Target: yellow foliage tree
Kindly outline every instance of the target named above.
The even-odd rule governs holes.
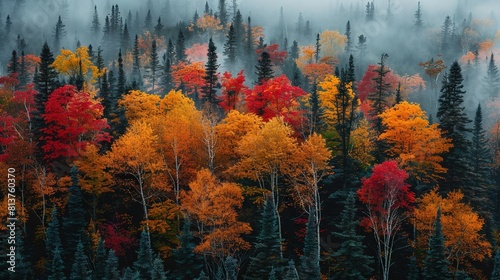
[[[328,125],[332,128],[348,119],[350,119],[352,114],[355,113],[352,107],[353,105],[357,107],[358,104],[353,104],[355,95],[352,89],[351,85],[347,85],[347,94],[344,96],[339,95],[338,87],[340,83],[340,79],[333,75],[327,75],[322,82],[319,83],[320,90],[318,92],[320,100],[321,106],[325,109],[324,116]],[[350,108],[343,108],[343,106],[347,106]]]
[[[366,167],[370,166],[374,160],[372,153],[375,149],[374,144],[375,140],[375,136],[373,131],[371,131],[370,126],[367,120],[364,117],[359,123],[356,129],[353,130],[351,137],[351,146],[349,154],[350,154],[352,158],[356,160]]]
[[[296,61],[298,67],[303,71],[305,66],[314,62],[315,48],[311,45],[307,45],[309,46],[301,46],[300,49],[300,53],[299,57]]]
[[[241,250],[246,250],[250,248],[250,244],[243,239],[241,235],[250,233],[251,229],[250,224],[238,221],[238,217],[237,210],[241,208],[244,198],[242,194],[242,190],[237,184],[220,182],[206,169],[203,169],[198,172],[195,180],[189,184],[189,191],[183,191],[181,195],[182,209],[187,212],[191,219],[195,220],[198,227],[198,236],[202,241],[195,249],[196,252],[210,255],[223,261],[228,256],[232,255]]]
[[[52,65],[58,72],[70,78],[76,79],[80,75],[88,82],[92,84],[96,82],[98,78],[105,74],[105,69],[98,70],[97,66],[93,64],[88,53],[88,47],[82,46],[77,49],[74,53],[70,50],[64,49],[61,50],[59,55],[56,57]]]
[[[445,239],[446,254],[457,272],[460,268],[460,265],[472,261],[481,261],[487,257],[491,256],[491,245],[480,232],[484,224],[484,220],[480,218],[478,214],[474,212],[471,206],[462,202],[463,194],[459,191],[454,191],[449,193],[446,198],[441,197],[435,189],[417,200],[418,207],[414,211],[414,215],[413,222],[418,232],[418,234],[415,245],[420,249],[427,250],[429,237],[433,232],[433,225],[436,218],[438,206],[442,213],[441,219],[443,232]]]
[[[419,105],[404,101],[385,111],[380,115],[383,124],[387,129],[378,138],[387,141],[391,146],[387,152],[392,156],[397,158],[400,165],[414,178],[419,181],[427,182],[439,178],[439,174],[447,172],[440,164],[443,160],[441,154],[446,152],[452,147],[451,140],[442,137],[442,133],[437,124],[430,125],[426,115]]]
[[[321,46],[321,57],[337,57],[339,53],[344,50],[347,39],[346,35],[340,34],[338,31],[326,30],[320,33],[320,38],[319,42]]]
[[[125,114],[128,122],[131,123],[137,121],[151,121],[151,119],[159,115],[160,96],[143,92],[137,90],[129,91],[129,94],[124,95],[118,103],[125,108]]]

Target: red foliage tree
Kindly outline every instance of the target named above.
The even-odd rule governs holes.
[[[271,63],[274,65],[279,65],[283,63],[284,61],[288,56],[287,52],[285,50],[281,51],[279,51],[279,45],[277,44],[271,44],[273,45],[266,46],[263,48],[257,49],[256,52],[259,57],[263,53],[261,52],[266,52],[270,55]]]
[[[243,70],[238,73],[237,77],[233,77],[230,72],[224,72],[222,78],[222,95],[220,98],[221,102],[218,104],[226,111],[234,110],[241,101],[242,95],[247,95],[252,91],[248,87],[244,85],[245,80],[245,76]]]
[[[262,116],[263,120],[267,121],[272,118],[278,116],[282,116],[286,122],[295,127],[300,123],[301,112],[299,106],[298,98],[307,94],[299,87],[293,86],[290,81],[284,74],[280,76],[263,82],[262,85],[255,85],[254,89],[247,95],[246,100],[247,108],[249,112]]]
[[[106,222],[100,226],[100,231],[102,235],[105,242],[105,248],[114,250],[116,255],[120,257],[125,256],[126,252],[134,245],[135,239],[132,232],[126,229],[131,228],[130,222],[121,215],[116,213],[116,222]]]
[[[364,227],[372,230],[377,244],[379,261],[381,265],[384,280],[388,279],[391,265],[391,256],[395,249],[394,244],[402,223],[406,216],[403,210],[410,210],[413,208],[412,204],[415,200],[414,193],[409,190],[410,185],[404,182],[409,177],[405,170],[399,169],[396,161],[387,161],[374,167],[372,175],[368,178],[363,178],[362,182],[362,186],[357,192],[361,202],[367,206],[367,216],[362,219],[361,223]]]
[[[46,143],[42,148],[46,154],[45,159],[52,160],[61,157],[76,157],[85,149],[88,144],[93,144],[98,145],[99,142],[105,141],[110,142],[111,136],[103,130],[109,128],[106,120],[102,118],[103,114],[103,107],[86,92],[77,92],[76,86],[66,85],[55,90],[46,103],[46,112],[43,116],[48,126],[42,129],[46,134],[45,139]]]

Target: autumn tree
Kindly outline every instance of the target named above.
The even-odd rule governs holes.
[[[243,199],[241,187],[234,183],[219,182],[207,169],[202,169],[197,175],[195,180],[189,184],[189,191],[183,191],[181,195],[182,207],[196,224],[198,228],[198,236],[202,242],[195,248],[195,252],[207,254],[217,260],[223,261],[227,256],[230,256],[241,250],[245,250],[249,248],[248,242],[244,241],[241,235],[251,233],[251,228],[248,223],[238,221],[238,217],[237,210],[242,207]]]
[[[422,67],[429,78],[431,88],[433,95],[429,97],[429,105],[432,110],[437,110],[437,104],[436,100],[439,98],[437,89],[438,87],[438,79],[440,74],[446,67],[444,63],[441,59],[435,61],[434,58],[429,59],[431,60],[418,64]]]
[[[443,137],[443,132],[439,129],[437,124],[429,124],[426,114],[417,104],[409,103],[404,101],[380,114],[383,126],[387,128],[378,138],[384,140],[390,145],[387,150],[387,154],[396,158],[400,166],[404,168],[409,174],[413,178],[418,182],[422,182],[427,183],[436,179],[447,170],[440,165],[443,160],[441,155],[449,150],[452,146],[451,141]]]
[[[80,77],[82,77],[88,82],[93,84],[104,74],[103,69],[99,70],[93,63],[90,58],[88,53],[88,49],[85,45],[77,49],[74,53],[70,50],[65,49],[61,50],[61,54],[56,57],[52,65],[58,72],[70,78],[70,80],[76,80]]]
[[[44,120],[47,126],[41,130],[45,135],[43,139],[46,142],[43,148],[46,160],[54,160],[63,157],[68,157],[73,158],[80,155],[86,148],[90,144],[97,144],[103,141],[110,141],[110,135],[102,130],[109,128],[106,122],[102,117],[103,111],[101,105],[92,99],[88,93],[84,92],[77,92],[75,87],[67,85],[57,89],[51,95],[45,105],[45,109]]]
[[[242,69],[234,78],[230,72],[224,72],[222,76],[221,82],[222,90],[222,96],[218,98],[220,98],[220,105],[226,112],[237,109],[237,108],[241,108],[244,97],[249,94],[250,90],[244,83],[246,79]]]
[[[357,191],[360,201],[367,206],[366,216],[362,219],[361,224],[366,228],[373,232],[377,246],[377,256],[381,267],[383,279],[385,280],[389,279],[390,269],[392,265],[392,254],[398,247],[399,235],[401,231],[401,227],[407,215],[405,211],[411,211],[414,200],[414,193],[409,190],[410,185],[404,182],[409,177],[405,171],[400,169],[395,161],[387,161],[374,167],[372,175],[368,178],[362,178],[362,187]]]
[[[339,53],[343,51],[347,42],[347,36],[340,34],[338,31],[326,30],[319,34],[319,42],[321,46],[321,53],[323,58],[328,57],[334,58],[338,58]]]
[[[201,89],[205,84],[204,78],[206,74],[203,66],[203,62],[190,63],[180,62],[172,67],[172,76],[174,85],[177,90],[180,90],[187,95],[191,95],[196,104],[199,105],[200,96],[199,96]]]

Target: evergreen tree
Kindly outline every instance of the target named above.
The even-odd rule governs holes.
[[[402,102],[403,100],[401,94],[401,84],[399,81],[398,85],[398,89],[397,87],[396,93],[395,104],[393,105],[396,105]]]
[[[256,65],[257,73],[256,71],[257,79],[256,84],[262,84],[263,82],[273,78],[274,76],[274,72],[272,69],[271,61],[270,56],[268,52],[264,51],[261,55],[257,66]]]
[[[452,24],[450,16],[446,16],[446,17],[441,30],[441,42],[440,49],[441,53],[447,53],[450,44],[452,31]]]
[[[127,267],[121,280],[143,280],[147,278],[142,278],[142,277],[138,271],[135,271],[133,270],[129,267]]]
[[[172,77],[171,60],[166,57],[166,53],[164,56],[163,74],[162,79],[163,92],[166,93],[170,92],[173,88],[172,83]]]
[[[111,280],[120,280],[120,276],[118,258],[115,253],[114,249],[110,249],[108,255],[108,257],[106,261],[105,272],[105,277],[102,279]]]
[[[33,279],[33,275],[32,264],[30,260],[31,258],[29,251],[32,251],[26,248],[24,239],[25,241],[26,237],[19,229],[16,234],[16,241],[15,245],[16,251],[16,273],[20,275],[18,279],[26,280]]]
[[[254,51],[254,39],[252,31],[251,20],[250,16],[249,18],[248,16],[247,23],[247,34],[246,38],[247,38],[246,42],[245,53],[249,62],[252,63],[253,63]]]
[[[316,215],[315,211],[311,211],[309,214],[306,230],[306,233],[304,243],[304,253],[301,257],[301,278],[306,279],[317,279],[317,280],[321,279],[321,275],[319,262],[320,262],[319,256],[318,239],[315,222],[316,218],[315,215]]]
[[[125,72],[123,68],[123,61],[122,56],[121,49],[119,50],[118,59],[118,71],[117,88],[119,96],[117,96],[117,100],[118,99],[123,95],[126,94],[126,81]]]
[[[185,52],[186,51],[184,34],[183,34],[182,30],[179,30],[178,37],[177,39],[175,53],[176,51],[176,61],[178,62],[182,61],[185,62],[187,58],[187,56]]]
[[[311,108],[310,111],[310,134],[317,133],[322,130],[323,124],[323,120],[322,122],[324,110],[323,109],[320,105],[320,101],[318,92],[317,87],[317,83],[313,81],[312,89],[309,98],[309,103]]]
[[[167,279],[167,275],[164,269],[163,262],[162,260],[158,255],[154,260],[153,262],[151,271],[150,276],[152,280],[165,280]]]
[[[236,52],[237,48],[236,43],[236,38],[235,31],[233,25],[234,24],[231,24],[226,39],[227,37],[226,42],[224,45],[224,50],[223,54],[227,56],[226,60],[226,64],[227,64],[232,67],[236,61],[236,57],[237,53]]]
[[[409,262],[408,267],[409,269],[407,277],[407,280],[416,280],[420,279],[418,266],[417,265],[417,260],[415,256],[411,256]]]
[[[104,68],[105,67],[104,63],[104,59],[102,55],[102,50],[100,46],[99,45],[97,52],[96,60],[95,65],[100,73]],[[98,84],[100,88],[102,85],[102,79],[100,76],[98,79]]]
[[[460,270],[455,273],[454,278],[456,280],[471,280],[471,279],[464,270]]]
[[[224,0],[219,0],[218,7],[218,17],[222,26],[226,26],[226,24],[228,21],[228,16],[227,12],[226,1]]]
[[[320,35],[318,32],[316,37],[315,54],[315,63],[318,63],[319,61],[321,48],[320,39]]]
[[[153,26],[152,19],[151,10],[148,10],[147,14],[145,18],[144,26],[144,30],[152,32],[151,31],[153,30]]]
[[[419,0],[417,10],[414,15],[415,17],[415,26],[419,29],[423,27],[423,22],[422,18],[421,5]]]
[[[133,64],[132,77],[135,82],[139,85],[139,88],[142,84],[142,78],[140,68],[140,56],[139,48],[138,37],[136,34],[134,42],[133,55]]]
[[[65,242],[66,246],[64,251],[64,255],[69,256],[64,260],[69,260],[71,264],[76,247],[74,245],[81,241],[86,224],[85,219],[85,211],[83,207],[83,198],[79,184],[78,173],[78,168],[74,166],[70,170],[72,184],[68,191],[68,199],[66,212],[66,216],[63,221],[63,229],[65,236]]]
[[[498,249],[497,249],[494,260],[494,268],[491,275],[491,280],[500,280],[500,248]]]
[[[490,58],[487,70],[487,74],[485,78],[484,79],[484,90],[488,97],[495,98],[500,96],[500,75],[497,66],[496,66],[494,57],[493,52],[490,57]]]
[[[19,70],[17,53],[15,49],[14,51],[13,49],[11,59],[10,58],[9,63],[7,69],[8,72],[11,76],[19,74]]]
[[[164,26],[161,21],[161,17],[159,17],[157,23],[154,28],[154,33],[159,37],[163,35],[164,30]]]
[[[61,250],[60,246],[55,246],[53,253],[52,262],[51,260],[50,267],[48,276],[48,280],[66,280],[66,277],[64,273],[64,263],[61,257]]]
[[[169,39],[167,45],[167,49],[166,54],[167,60],[170,60],[171,65],[175,64],[176,55],[175,50],[175,49],[174,45],[171,39]]]
[[[372,79],[375,83],[375,91],[368,94],[368,98],[372,103],[372,105],[369,113],[373,119],[374,128],[377,135],[382,134],[384,130],[381,118],[378,116],[382,113],[388,108],[388,98],[390,94],[390,84],[386,80],[386,76],[389,72],[389,69],[385,66],[385,62],[388,57],[389,56],[385,53],[381,55],[381,59],[379,63],[379,67],[375,71],[377,75]],[[384,154],[386,146],[385,142],[381,140],[376,140],[376,148],[374,152],[374,156],[378,162],[382,162],[384,158]]]
[[[237,280],[238,272],[238,267],[237,260],[232,257],[233,256],[229,256],[225,258],[224,265],[226,273],[226,278],[224,279],[231,280]]]
[[[345,49],[346,53],[352,55],[352,51],[353,45],[352,47],[351,32],[351,28],[350,21],[348,21],[346,25],[346,31],[344,35],[345,35],[347,40],[346,41]]]
[[[210,278],[206,276],[205,272],[203,271],[202,270],[198,277],[193,280],[209,280]]]
[[[443,156],[444,160],[442,165],[448,170],[440,186],[443,193],[449,192],[452,188],[462,188],[466,198],[470,198],[472,194],[470,188],[467,187],[470,177],[470,169],[467,160],[470,145],[470,141],[468,141],[467,136],[470,130],[467,126],[470,122],[463,106],[465,90],[463,91],[461,68],[456,60],[451,66],[449,74],[443,77],[441,92],[439,99],[439,106],[437,114],[444,137],[451,139],[453,146],[448,153]]]
[[[46,229],[45,247],[46,259],[50,260],[54,258],[54,253],[56,249],[62,247],[60,236],[59,219],[58,217],[57,208],[53,207],[51,215],[51,219]]]
[[[278,221],[274,207],[271,198],[267,198],[264,204],[262,212],[262,216],[259,222],[260,227],[258,236],[256,238],[256,242],[254,246],[256,251],[255,257],[250,257],[250,264],[246,274],[245,279],[249,280],[254,279],[264,279],[268,277],[272,269],[280,267],[283,263],[281,252],[281,241],[279,237]]]
[[[92,279],[91,276],[91,272],[88,267],[88,265],[87,256],[85,255],[83,243],[80,241],[77,246],[76,251],[74,257],[73,265],[71,271],[70,279],[73,280],[88,280]]]
[[[125,51],[129,50],[130,44],[130,36],[127,23],[125,23],[123,30],[123,32],[121,38],[121,49],[123,49]]]
[[[95,254],[95,259],[94,264],[95,262],[94,279],[97,280],[103,280],[107,278],[105,278],[106,266],[106,258],[107,260],[106,254],[106,250],[104,246],[104,241],[100,236],[98,243]]]
[[[100,90],[100,96],[102,99],[101,103],[104,108],[103,112],[103,116],[107,119],[108,119],[108,123],[111,119],[111,109],[112,104],[111,99],[111,94],[109,86],[108,78],[108,74],[106,71],[103,76],[101,85]]]
[[[430,236],[429,241],[429,250],[427,251],[424,263],[423,279],[429,280],[446,279],[450,279],[451,276],[448,267],[449,263],[446,256],[445,251],[446,249],[444,244],[445,240],[442,231],[441,216],[441,212],[440,208],[438,208],[436,220],[434,226],[434,233]]]
[[[150,63],[148,67],[149,74],[148,72],[148,74],[150,82],[152,86],[152,91],[151,91],[154,95],[156,92],[156,88],[159,78],[161,71],[161,65],[159,60],[159,56],[157,51],[157,47],[156,40],[153,40],[152,45],[150,59]]]
[[[95,41],[97,37],[97,33],[98,35],[100,31],[100,23],[98,14],[96,4],[94,7],[94,12],[92,17],[91,32],[92,35]]]
[[[10,35],[12,28],[12,22],[10,16],[11,15],[7,15],[5,23],[5,29],[4,38],[6,39],[10,39]]]
[[[217,74],[217,70],[220,65],[217,64],[217,57],[216,48],[211,38],[210,37],[208,48],[208,57],[207,62],[205,65],[205,77],[204,75],[205,84],[203,88],[202,87],[203,99],[204,103],[207,102],[215,109],[219,101],[216,95],[216,88],[218,81]]]
[[[292,46],[290,50],[290,56],[289,56],[292,61],[294,61],[299,58],[299,51],[298,42],[294,40],[292,44]]]
[[[244,43],[243,39],[245,36],[243,22],[243,18],[239,10],[237,10],[235,15],[232,20],[232,24],[234,31],[235,43],[236,47],[236,51],[238,55],[244,55],[243,51]]]
[[[364,235],[358,235],[356,230],[359,223],[355,216],[356,209],[355,206],[355,195],[351,193],[347,195],[347,197],[344,201],[344,207],[340,215],[340,222],[338,225],[338,232],[334,232],[333,235],[340,241],[340,246],[338,250],[333,252],[331,255],[334,261],[333,269],[334,269],[333,279],[367,279],[373,272],[371,265],[373,261],[372,257],[368,256],[364,253],[366,247],[363,244]]]
[[[139,249],[137,252],[137,259],[135,263],[134,261],[134,266],[140,276],[140,279],[150,279],[149,276],[153,266],[153,260],[152,251],[150,243],[147,232],[144,229],[141,234]]]
[[[199,274],[203,267],[203,259],[194,253],[194,249],[196,246],[193,239],[194,239],[193,235],[190,229],[191,224],[189,219],[186,215],[184,221],[182,228],[182,232],[179,238],[180,242],[180,246],[178,249],[174,249],[173,252],[174,260],[177,266],[177,270],[174,274],[174,278],[179,280],[184,279],[193,279]]]
[[[53,47],[56,51],[60,49],[60,45],[62,41],[65,37],[66,35],[65,26],[62,21],[61,16],[60,17],[59,15],[58,20],[54,29],[54,35],[53,33],[54,40]]]
[[[298,274],[293,260],[289,260],[287,268],[286,268],[283,280],[299,280],[299,276]]]
[[[110,41],[112,38],[112,33],[110,21],[108,14],[107,16],[106,14],[105,21],[103,28],[103,36],[101,42],[105,47],[106,50],[110,49]]]

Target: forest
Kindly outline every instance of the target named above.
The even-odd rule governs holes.
[[[500,279],[500,74],[496,61],[500,56],[500,3],[492,0],[404,1],[345,0],[277,1],[211,0],[86,1],[68,0],[0,0],[0,220],[0,279],[97,280],[134,280],[197,279],[201,280],[398,279]]]

